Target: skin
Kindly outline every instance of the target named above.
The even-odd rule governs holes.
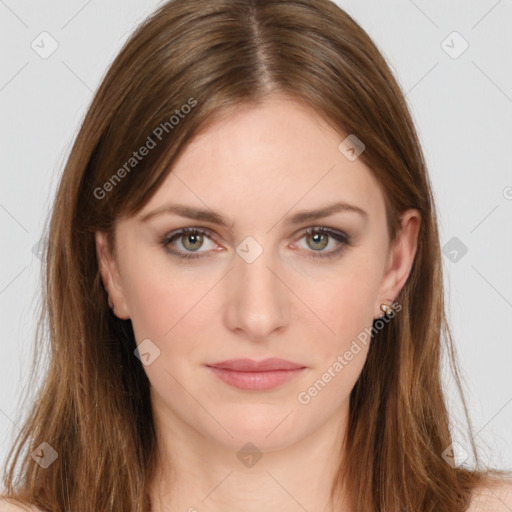
[[[149,379],[160,460],[151,490],[154,511],[213,511],[240,510],[329,511],[328,498],[331,482],[342,455],[339,447],[347,424],[350,393],[360,374],[370,345],[364,345],[348,364],[306,405],[298,402],[298,393],[308,390],[382,313],[380,303],[392,304],[410,273],[416,250],[421,215],[414,209],[402,213],[400,234],[392,245],[387,232],[384,197],[376,178],[360,158],[350,162],[337,148],[347,135],[335,132],[309,106],[290,99],[270,97],[261,106],[245,106],[212,125],[189,145],[155,195],[137,216],[118,220],[115,233],[116,255],[108,248],[104,233],[95,233],[102,280],[118,318],[131,319],[138,344],[148,338],[161,351],[158,357],[144,368]],[[204,365],[241,356],[258,360],[277,356],[307,366],[300,376],[270,391],[243,391],[225,384]],[[167,214],[156,215],[143,222],[143,216],[171,202],[218,212],[230,221],[227,227]],[[314,209],[342,200],[365,210],[368,217],[346,210],[322,219],[289,226],[285,220],[298,211]],[[185,227],[210,229],[210,238],[177,237],[170,245],[177,252],[202,254],[197,260],[180,260],[159,244],[162,236]],[[349,234],[350,240],[341,253],[330,258],[312,256],[336,250],[341,243],[329,235],[317,240],[304,232],[307,227],[326,227]],[[264,251],[249,264],[235,250],[250,235]],[[251,467],[245,466],[236,454],[248,441],[255,445],[263,457]]]

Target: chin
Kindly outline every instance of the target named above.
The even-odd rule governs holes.
[[[233,405],[229,412],[216,414],[211,411],[213,415],[229,433],[225,435],[218,429],[214,431],[208,426],[211,435],[218,439],[219,443],[231,449],[236,451],[247,442],[251,442],[262,451],[274,451],[286,447],[301,438],[301,430],[297,424],[297,418],[294,418],[296,408],[279,406],[246,404],[238,406]]]
[[[241,451],[250,451],[252,450],[267,453],[285,449],[299,440],[294,438],[298,433],[296,430],[292,438],[291,433],[285,430],[282,432],[275,431],[269,435],[275,425],[271,428],[267,428],[260,430],[242,425],[231,427],[230,433],[233,435],[233,438],[227,436],[217,439],[218,443],[228,450],[238,453]]]

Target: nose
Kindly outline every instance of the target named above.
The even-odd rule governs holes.
[[[269,251],[263,250],[262,254],[254,261],[248,262],[237,255],[234,260],[234,268],[229,272],[226,284],[227,293],[227,299],[224,310],[224,321],[227,328],[251,341],[262,342],[284,331],[289,322],[290,306],[289,302],[291,293],[283,282],[282,269]]]

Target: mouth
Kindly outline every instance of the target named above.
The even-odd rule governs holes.
[[[235,359],[214,363],[210,365],[206,365],[215,375],[227,384],[240,389],[246,390],[263,391],[272,389],[292,380],[302,374],[308,367],[282,359],[274,358],[270,358],[260,361],[256,361],[249,359]]]

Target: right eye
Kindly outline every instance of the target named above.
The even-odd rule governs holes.
[[[177,231],[172,232],[164,236],[161,241],[161,245],[171,254],[184,259],[194,259],[202,257],[202,253],[208,252],[208,250],[201,251],[197,250],[203,246],[205,238],[211,241],[209,231],[205,229],[192,227],[193,228],[183,228]],[[180,241],[181,248],[176,251],[175,241]]]

